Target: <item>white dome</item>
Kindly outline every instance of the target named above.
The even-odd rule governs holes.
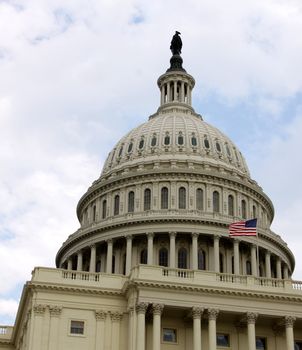
[[[112,172],[118,171],[126,167],[130,167],[144,163],[166,161],[185,162],[190,161],[194,163],[201,163],[223,168],[230,171],[234,171],[238,172],[242,175],[249,175],[249,171],[245,161],[240,151],[229,138],[216,128],[203,121],[202,117],[191,110],[187,108],[179,107],[175,107],[165,108],[149,118],[149,121],[139,126],[132,130],[118,142],[112,151],[110,152],[104,165],[102,175],[106,175]]]

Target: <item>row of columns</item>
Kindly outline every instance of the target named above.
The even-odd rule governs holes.
[[[191,105],[191,90],[188,84],[187,85],[184,81],[178,82],[180,81],[171,81],[164,84],[161,87],[161,105],[166,104],[164,103],[177,102],[186,103],[190,105]],[[177,88],[179,83],[180,83],[180,90],[178,94],[177,93]],[[172,100],[172,90],[173,92],[173,96],[174,98]],[[185,83],[186,85],[186,93],[185,90]],[[167,99],[165,99],[165,96],[167,96]]]
[[[137,336],[136,341],[137,349],[141,350],[145,350],[145,317],[148,306],[148,303],[143,302],[136,305],[137,319]],[[164,306],[163,304],[152,304],[151,308],[153,316],[153,331],[152,335],[153,341],[153,346],[152,350],[160,350],[161,338],[161,316]],[[201,319],[205,310],[200,307],[192,307],[193,331],[193,350],[202,350],[201,343]],[[217,350],[216,321],[220,311],[217,309],[211,308],[207,310],[208,326],[208,350]],[[255,326],[258,314],[251,312],[247,312],[245,316],[242,318],[241,323],[247,324],[248,350],[256,350],[256,335]],[[294,350],[294,335],[293,328],[295,320],[295,317],[290,316],[286,316],[281,324],[285,327],[287,350]],[[133,313],[130,313],[130,318],[133,317]],[[131,318],[129,324],[133,324]]]
[[[192,233],[192,270],[198,270],[198,241],[199,233]],[[220,235],[214,235],[214,271],[218,273],[220,272]],[[132,252],[132,235],[126,235],[126,275],[129,275],[131,270]],[[240,262],[239,245],[240,241],[236,237],[233,241],[234,270],[234,274],[240,274]],[[170,259],[169,268],[175,268],[176,246],[176,232],[169,232],[170,240]],[[257,256],[256,245],[252,244],[251,247],[251,273],[254,277],[259,275],[257,264]],[[107,242],[107,256],[106,273],[112,273],[113,240],[109,239]],[[148,252],[147,257],[147,265],[153,265],[153,243],[154,233],[147,233],[147,240],[148,238],[147,248]],[[91,245],[89,272],[95,272],[96,260],[96,245]],[[271,255],[269,251],[266,251],[265,258],[265,270],[267,278],[271,278]],[[277,257],[276,264],[276,278],[281,279],[282,277],[282,266],[280,257]],[[83,255],[82,251],[79,251],[77,257],[77,271],[82,271],[83,267]],[[289,277],[287,264],[283,266],[283,276],[286,280]],[[67,268],[72,270],[72,260],[68,258]]]

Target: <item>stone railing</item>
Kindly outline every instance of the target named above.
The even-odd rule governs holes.
[[[292,281],[291,280],[293,289],[302,291],[302,281]]]
[[[11,339],[13,330],[13,327],[11,326],[6,326],[0,325],[0,340],[6,340],[6,341]]]

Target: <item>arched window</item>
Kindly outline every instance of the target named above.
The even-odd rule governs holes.
[[[161,190],[161,209],[168,209],[168,189],[167,187],[163,187]]]
[[[119,152],[118,156],[121,157],[123,150],[123,146],[121,146]]]
[[[248,218],[247,217],[247,213],[246,202],[247,201],[243,200],[241,201],[242,217],[244,219]]]
[[[203,210],[203,190],[199,188],[196,191],[196,209],[199,210]]]
[[[228,215],[233,216],[234,216],[234,197],[231,195],[229,195],[228,198]]]
[[[231,157],[231,154],[228,144],[225,145],[228,157]]]
[[[252,273],[251,263],[248,259],[246,262],[246,273],[247,275],[251,275]]]
[[[184,138],[182,134],[179,134],[178,139],[178,145],[183,145],[184,143]]]
[[[147,211],[145,210],[150,210],[151,208],[151,191],[148,187],[146,190],[145,188],[144,195],[144,210]]]
[[[204,140],[204,145],[206,149],[209,149],[210,147],[209,141],[206,137]]]
[[[128,194],[128,212],[134,212],[134,192],[132,191],[131,190]]]
[[[106,218],[107,208],[107,201],[105,200],[103,200],[102,205],[102,218],[104,219]]]
[[[119,215],[120,199],[119,195],[116,195],[114,198],[114,215]]]
[[[156,136],[153,136],[151,140],[151,145],[152,147],[156,146],[157,140]]]
[[[206,270],[206,255],[205,251],[201,250],[199,250],[198,253],[198,269],[201,270]]]
[[[257,206],[253,205],[253,218],[257,218],[257,214],[256,207]]]
[[[219,152],[221,152],[221,147],[219,142],[217,140],[216,143],[216,148],[217,152],[221,153]]]
[[[178,251],[178,268],[186,269],[187,267],[187,250],[184,248],[180,248]]]
[[[197,140],[195,136],[192,136],[191,141],[192,146],[195,146],[193,147],[197,146]]]
[[[219,201],[220,203],[219,193],[218,191],[214,191],[213,194],[213,211],[218,213],[220,210],[220,205]]]
[[[168,265],[168,250],[165,248],[161,248],[159,251],[159,265],[162,266],[167,267]]]
[[[143,149],[144,145],[144,139],[142,138],[139,143],[139,148],[140,150]]]
[[[224,257],[222,253],[220,253],[219,256],[219,269],[220,273],[223,273],[224,271]]]
[[[167,134],[164,139],[164,145],[169,145],[170,143],[170,136]]]
[[[180,187],[179,190],[179,209],[186,209],[186,189],[184,187]]]
[[[140,264],[147,264],[147,249],[143,249],[140,254]]]
[[[129,146],[128,147],[128,153],[131,153],[133,148],[133,142],[130,142]]]

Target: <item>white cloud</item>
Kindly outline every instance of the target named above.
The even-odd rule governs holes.
[[[55,254],[60,245],[77,227],[75,209],[77,201],[94,179],[99,176],[101,165],[112,146],[130,128],[147,120],[147,116],[157,109],[159,97],[155,79],[168,68],[170,38],[176,28],[182,32],[184,66],[196,79],[195,99],[217,96],[217,101],[235,105],[243,101],[252,108],[279,123],[281,131],[285,118],[283,101],[301,92],[302,77],[299,73],[302,56],[302,42],[297,34],[302,32],[300,0],[283,1],[231,0],[225,7],[217,0],[188,0],[185,5],[183,1],[93,0],[88,2],[59,0],[31,0],[25,1],[0,1],[0,165],[0,263],[2,267],[0,293],[5,301],[17,285],[30,278],[30,272],[35,265],[53,265]],[[277,231],[285,232],[292,248],[300,238],[295,229],[300,226],[296,219],[300,210],[302,194],[293,184],[301,179],[301,165],[294,150],[302,146],[299,138],[300,118],[296,118],[285,131],[271,141],[271,136],[265,144],[264,162],[254,162],[255,157],[251,157],[256,179],[273,195],[278,211],[275,226]],[[257,115],[255,141],[262,140],[269,123],[262,123],[261,116]],[[279,172],[279,166],[289,171]],[[272,172],[279,174],[278,182]],[[245,149],[256,150],[245,144]],[[256,155],[262,155],[260,147]]]

